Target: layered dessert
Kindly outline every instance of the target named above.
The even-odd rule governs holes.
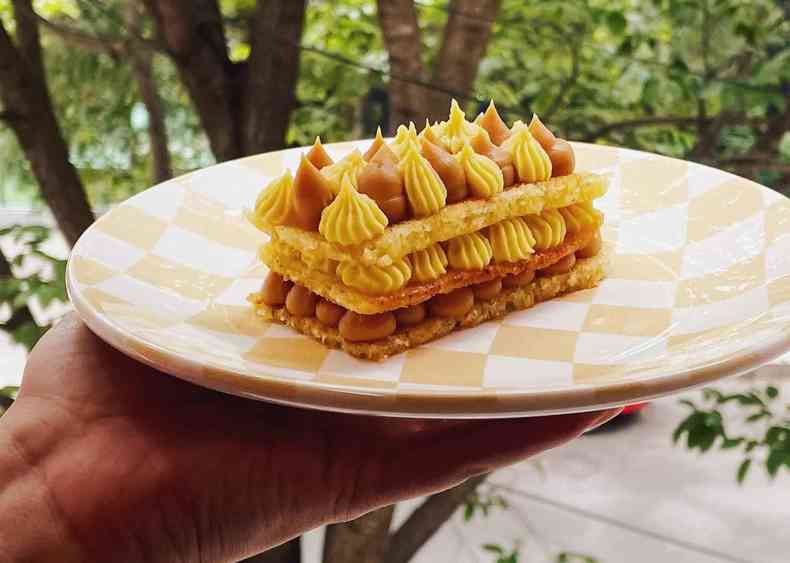
[[[270,271],[261,289],[248,298],[260,316],[289,326],[325,344],[360,358],[379,360],[440,337],[572,291],[593,287],[603,278],[606,260],[600,233],[603,216],[592,203],[606,192],[607,177],[575,170],[573,146],[553,134],[535,115],[529,124],[518,121],[508,128],[492,104],[472,122],[454,100],[447,121],[426,124],[419,133],[414,123],[400,126],[394,139],[388,143],[379,132],[366,152],[354,151],[335,163],[317,139],[294,173],[287,171],[263,189],[247,219],[271,237],[258,253]]]

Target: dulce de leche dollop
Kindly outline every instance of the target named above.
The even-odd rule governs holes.
[[[307,159],[318,169],[320,169],[333,164],[333,161],[324,148],[321,142],[320,136],[316,138],[313,146],[307,154]]]
[[[444,184],[447,192],[446,202],[449,204],[457,202],[466,198],[468,194],[468,190],[463,165],[441,146],[429,140],[429,136],[427,135],[421,140],[422,155],[436,171]]]
[[[303,155],[293,181],[293,196],[292,203],[294,210],[296,226],[311,231],[317,231],[320,223],[322,211],[333,201],[333,192],[329,183],[325,176],[321,174],[319,170],[307,157]]]
[[[486,111],[476,122],[481,127],[489,134],[490,139],[495,145],[499,146],[511,135],[511,131],[499,115],[492,99]]]
[[[408,214],[408,205],[401,175],[396,165],[396,157],[389,147],[382,144],[373,159],[362,168],[357,177],[358,191],[371,197],[387,217],[390,224],[394,224],[407,218]]]
[[[494,144],[486,130],[482,128],[471,140],[470,145],[475,152],[492,160],[498,165],[502,172],[504,185],[505,188],[512,186],[515,182],[516,177],[516,173],[511,154]]]

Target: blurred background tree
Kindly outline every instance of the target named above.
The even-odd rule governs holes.
[[[52,211],[55,226],[71,245],[99,212],[156,182],[215,162],[264,151],[310,143],[317,134],[327,142],[371,136],[377,126],[389,131],[399,122],[442,119],[453,96],[475,114],[493,98],[506,118],[528,120],[534,111],[565,138],[615,144],[703,162],[741,174],[784,192],[790,185],[790,3],[777,0],[329,0],[0,0],[0,157],[4,173],[0,181],[0,206]],[[47,230],[39,226],[13,227],[0,222],[0,327],[28,347],[46,330],[45,318],[35,312],[64,299],[63,260],[47,251]],[[375,512],[355,522],[333,526],[327,531],[324,561],[405,563],[460,505],[469,504],[479,479],[427,500],[400,529],[390,534],[391,508]],[[298,561],[298,541],[262,556],[267,561]],[[698,416],[682,432],[710,435],[703,426],[715,418]]]

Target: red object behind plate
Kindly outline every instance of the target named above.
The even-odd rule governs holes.
[[[623,410],[621,414],[631,414],[637,412],[645,407],[648,403],[636,403],[638,404],[627,405]]]

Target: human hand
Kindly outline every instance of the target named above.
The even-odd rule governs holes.
[[[366,417],[291,408],[229,396],[188,384],[129,359],[100,341],[72,314],[51,330],[30,354],[18,400],[0,421],[0,483],[7,483],[0,491],[0,549],[22,555],[11,560],[105,561],[234,561],[264,550],[322,524],[348,520],[384,505],[449,488],[471,477],[516,462],[566,442],[615,415],[620,409],[575,415],[488,421],[435,421]],[[14,532],[15,538],[2,538],[3,532]]]

